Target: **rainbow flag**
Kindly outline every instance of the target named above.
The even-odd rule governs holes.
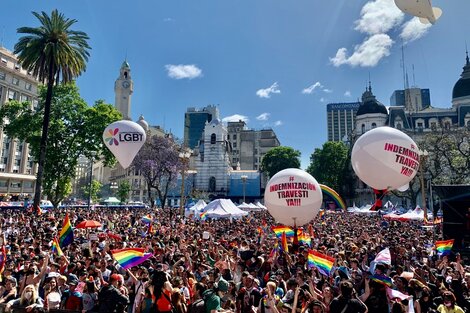
[[[287,253],[288,252],[288,248],[287,237],[285,232],[283,232],[281,236],[281,249],[285,252]]]
[[[145,215],[147,216],[143,216],[141,220],[143,223],[148,224],[152,223],[152,219],[153,220],[151,216],[149,215]]]
[[[62,225],[62,228],[59,235],[59,242],[61,247],[65,247],[71,244],[74,240],[72,227],[69,218],[68,213],[66,213],[66,215]]]
[[[301,243],[306,245],[311,246],[311,238],[308,234],[301,232],[298,236],[298,241]]]
[[[290,238],[294,237],[294,232],[291,228],[284,226],[272,226],[271,230],[272,229],[276,236],[276,237],[281,238],[282,234],[285,233],[286,235],[286,237]]]
[[[323,219],[323,218],[325,214],[325,210],[320,210],[319,214],[319,218],[322,219]]]
[[[115,260],[120,264],[123,269],[128,269],[132,267],[136,266],[142,263],[154,255],[151,253],[144,253],[145,250],[142,248],[127,248],[125,249],[112,250],[111,252]]]
[[[61,248],[60,247],[57,237],[54,237],[52,244],[52,252],[57,254],[59,257],[63,256],[63,252]]]
[[[323,193],[327,195],[333,199],[337,206],[337,207],[343,209],[341,210],[346,210],[346,205],[344,201],[341,197],[336,191],[329,187],[325,185],[320,184],[320,187]]]
[[[435,242],[435,246],[438,253],[438,255],[442,256],[450,254],[451,251],[454,243],[454,239],[449,239],[451,240],[437,241]]]
[[[308,259],[308,266],[311,267],[315,267],[323,274],[327,276],[329,276],[335,262],[335,259],[329,256],[325,255],[313,250],[309,250]]]
[[[392,282],[391,278],[385,275],[377,274],[373,274],[375,275],[370,275],[369,278],[374,281],[378,283],[382,284],[390,288],[392,287]]]
[[[208,211],[204,212],[200,214],[200,218],[203,222],[204,221],[207,219],[207,213]]]
[[[5,245],[2,245],[0,257],[0,283],[2,280],[2,275],[4,271],[6,262],[7,260],[7,255]]]

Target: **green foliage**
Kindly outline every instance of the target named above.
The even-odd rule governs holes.
[[[91,159],[94,155],[103,157],[105,164],[114,164],[115,160],[111,152],[107,149],[102,140],[102,133],[107,125],[117,120],[121,119],[121,115],[112,105],[106,104],[102,101],[97,101],[93,107],[89,107],[81,97],[75,83],[58,85],[54,87],[54,95],[52,99],[49,130],[49,144],[46,156],[47,161],[44,167],[44,176],[43,190],[48,197],[60,202],[67,194],[62,191],[75,175],[79,156],[83,155]],[[8,124],[3,125],[5,133],[10,137],[15,137],[30,144],[30,152],[35,161],[39,161],[42,120],[44,107],[40,105],[36,110],[32,108],[30,103],[26,102],[21,103],[13,100],[0,108],[0,120],[9,120]],[[46,87],[41,87],[39,93],[41,104],[46,94]]]
[[[284,146],[280,146],[271,149],[266,153],[262,159],[261,166],[262,171],[266,173],[270,177],[274,176],[278,172],[284,169],[291,168],[300,168],[300,159],[301,153],[297,150],[292,149],[294,148]]]
[[[129,182],[130,181],[124,180],[119,185],[117,191],[117,195],[121,202],[123,203],[127,202],[128,197],[131,190],[131,186]]]
[[[91,199],[93,203],[97,203],[101,197],[101,191],[102,185],[99,181],[95,180],[92,180],[91,185]],[[90,185],[85,185],[87,186],[82,186],[82,192],[86,198],[87,199],[89,198],[90,190]]]
[[[345,174],[348,169],[348,147],[342,142],[337,142],[329,141],[323,144],[322,148],[316,148],[310,158],[310,164],[307,169],[307,172],[311,174],[319,183],[324,184],[332,188],[338,192],[342,191],[345,184]]]

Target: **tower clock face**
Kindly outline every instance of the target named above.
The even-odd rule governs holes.
[[[130,83],[128,81],[124,81],[122,84],[123,88],[129,88],[130,87]]]

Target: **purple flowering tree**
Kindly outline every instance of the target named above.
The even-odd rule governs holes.
[[[165,206],[169,190],[176,185],[178,175],[183,167],[179,156],[180,146],[170,137],[163,137],[153,136],[147,140],[133,161],[133,165],[146,180],[148,196],[152,207],[154,207],[154,198],[152,194],[152,188],[156,191],[157,196],[163,208]]]

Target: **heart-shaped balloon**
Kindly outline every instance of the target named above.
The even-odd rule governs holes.
[[[146,132],[140,125],[132,121],[125,120],[121,120],[108,125],[104,131],[103,138],[105,144],[113,154],[124,169],[128,168],[146,140]]]

